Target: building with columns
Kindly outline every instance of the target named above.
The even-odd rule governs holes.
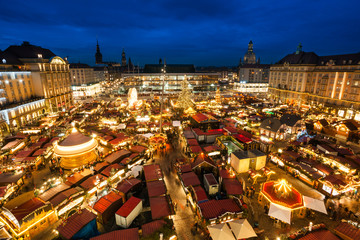
[[[279,102],[301,106],[310,104],[323,106],[325,110],[332,112],[341,117],[360,119],[360,99],[359,95],[360,91],[360,53],[325,56],[319,56],[313,52],[304,52],[301,45],[299,45],[296,52],[286,56],[270,68],[270,80],[269,93],[272,99]]]

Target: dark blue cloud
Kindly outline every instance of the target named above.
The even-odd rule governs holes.
[[[19,44],[25,40],[37,45],[49,48],[61,56],[69,56],[71,61],[79,61],[94,64],[96,37],[99,40],[104,59],[111,61],[119,61],[123,47],[135,64],[155,63],[161,57],[172,63],[193,63],[197,65],[236,65],[245,52],[249,39],[253,40],[255,53],[265,62],[276,62],[285,55],[294,51],[300,41],[303,45],[305,51],[313,51],[320,55],[360,52],[358,41],[360,34],[358,9],[360,4],[354,0],[346,1],[322,0],[302,1],[298,0],[278,1],[261,0],[251,1],[230,0],[226,1],[205,0],[166,0],[102,1],[70,0],[56,1],[28,1],[14,0],[1,3],[0,26],[0,50],[12,44]]]

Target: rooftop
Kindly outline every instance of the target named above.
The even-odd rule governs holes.
[[[60,225],[57,229],[59,232],[59,234],[67,239],[70,239],[78,232],[89,223],[94,220],[96,219],[96,215],[86,209],[83,209],[81,213],[76,213],[67,219],[65,225]]]
[[[125,202],[122,206],[116,213],[118,215],[123,217],[127,217],[138,205],[142,200],[133,196],[129,199],[129,200]]]

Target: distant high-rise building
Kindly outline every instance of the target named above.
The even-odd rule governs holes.
[[[360,53],[326,56],[319,56],[313,52],[304,52],[301,45],[299,45],[296,52],[288,55],[275,64],[271,66],[269,92],[274,100],[301,106],[305,104],[323,105],[324,108],[337,113],[340,117],[353,118],[360,121],[360,99],[359,95],[360,79]]]
[[[101,64],[103,63],[102,54],[101,55],[99,44],[97,40],[97,44],[95,56],[95,63],[97,64]]]

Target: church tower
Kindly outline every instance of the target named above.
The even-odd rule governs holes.
[[[97,40],[97,45],[95,57],[95,63],[97,64],[101,64],[103,63],[102,59],[102,55],[100,51],[100,48]]]
[[[248,45],[248,50],[244,56],[244,63],[247,64],[256,64],[256,56],[254,52],[253,51],[253,43],[251,40]]]
[[[123,48],[122,55],[122,59],[121,64],[122,66],[126,66],[127,64],[127,62],[125,52]]]

